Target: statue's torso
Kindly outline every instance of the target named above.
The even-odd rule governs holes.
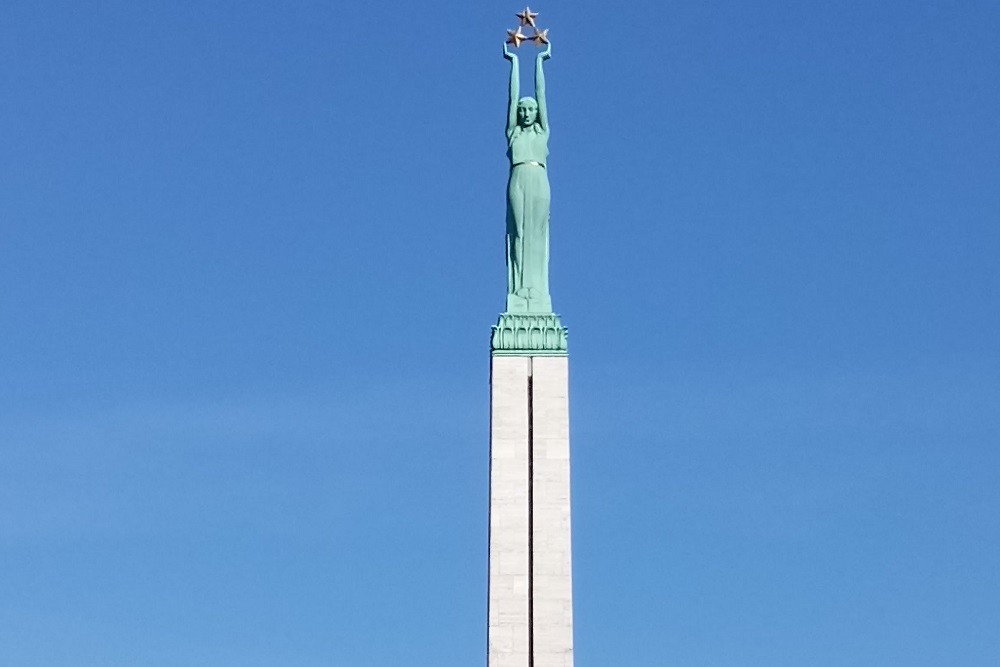
[[[509,153],[512,165],[532,161],[545,165],[548,153],[548,132],[538,132],[533,129],[521,130],[514,133],[510,141]]]

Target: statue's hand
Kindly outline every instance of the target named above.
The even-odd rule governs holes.
[[[550,42],[544,51],[538,53],[537,58],[543,61],[551,58],[551,52],[552,46]]]
[[[512,61],[517,61],[517,55],[511,52],[508,47],[508,43],[504,41],[503,48],[503,53],[505,58]]]

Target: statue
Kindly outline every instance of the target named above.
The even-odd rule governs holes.
[[[548,277],[549,245],[550,190],[546,167],[548,152],[549,126],[545,96],[543,62],[551,57],[551,45],[548,41],[547,32],[536,29],[534,37],[521,34],[520,27],[515,31],[508,31],[509,37],[503,48],[504,57],[511,61],[509,102],[506,132],[510,170],[507,192],[506,254],[508,277],[507,311],[548,313],[552,311]],[[536,56],[535,79],[535,97],[520,97],[519,61],[517,55],[509,50],[508,43],[517,46],[526,38],[547,47]],[[534,25],[534,14],[527,10],[523,15],[519,14],[523,24]]]
[[[549,242],[550,190],[546,167],[548,152],[549,126],[546,103],[543,63],[552,56],[547,30],[540,30],[535,23],[536,13],[527,8],[517,15],[521,23],[516,29],[507,31],[508,36],[503,48],[504,57],[511,61],[510,84],[506,132],[510,170],[507,188],[506,238],[507,286],[506,310],[492,329],[491,348],[493,355],[531,356],[563,356],[567,354],[567,330],[553,311],[549,287]],[[535,58],[535,97],[520,97],[519,59],[507,46],[519,47],[526,40],[544,48]],[[523,26],[533,26],[534,34],[529,36],[521,32]]]

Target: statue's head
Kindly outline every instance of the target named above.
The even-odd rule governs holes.
[[[538,106],[536,100],[531,97],[524,97],[519,100],[517,107],[517,116],[518,124],[525,129],[532,126],[536,123],[538,114]]]

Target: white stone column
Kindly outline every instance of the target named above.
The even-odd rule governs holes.
[[[493,356],[491,371],[491,397],[489,587],[488,667],[527,667],[529,663],[529,561],[529,530],[528,387],[529,357]]]
[[[491,374],[491,426],[489,612],[489,667],[573,667],[568,388],[568,359],[564,356],[493,356]]]
[[[568,385],[568,358],[564,356],[552,357],[536,357],[532,359],[532,500],[531,511],[533,535],[532,542],[532,641],[534,656],[532,667],[573,667],[571,550]]]

